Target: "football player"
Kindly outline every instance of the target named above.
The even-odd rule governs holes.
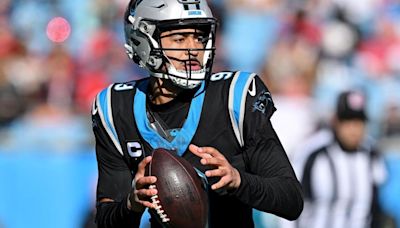
[[[93,128],[96,139],[96,151],[99,174],[97,190],[97,222],[99,227],[138,227],[145,208],[155,208],[148,198],[157,193],[157,189],[150,189],[146,187],[157,182],[155,176],[145,176],[145,168],[151,160],[151,151],[156,148],[166,148],[185,158],[206,176],[210,185],[209,196],[210,215],[208,227],[253,227],[252,208],[275,214],[290,220],[296,219],[302,211],[303,200],[300,186],[278,137],[271,125],[270,118],[275,109],[271,96],[267,88],[256,74],[238,71],[211,73],[215,50],[216,29],[217,23],[205,0],[132,0],[127,8],[124,18],[127,55],[137,64],[149,72],[149,77],[136,81],[113,84],[99,93],[93,104],[92,112]],[[152,220],[153,228],[161,225]]]

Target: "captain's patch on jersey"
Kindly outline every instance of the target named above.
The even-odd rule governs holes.
[[[262,112],[264,114],[268,113],[267,112],[267,108],[269,104],[273,105],[273,104],[270,92],[263,90],[258,96],[256,100],[253,105],[253,112],[258,111]]]
[[[138,158],[142,156],[143,152],[143,148],[140,142],[138,141],[133,141],[131,142],[127,142],[127,148],[129,155],[133,158]]]

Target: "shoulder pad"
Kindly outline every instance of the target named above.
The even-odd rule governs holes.
[[[117,149],[121,154],[123,154],[121,146],[118,137],[115,127],[112,113],[112,109],[111,98],[112,88],[115,88],[113,83],[111,85],[104,89],[100,92],[98,94],[93,105],[92,111],[92,115],[94,115],[98,113],[101,120],[103,126],[107,133]]]
[[[238,71],[234,74],[231,82],[229,91],[228,108],[230,115],[232,125],[237,139],[240,145],[244,147],[243,130],[243,126],[245,111],[245,106],[247,93],[249,86],[253,79],[256,75],[255,73],[243,72]]]

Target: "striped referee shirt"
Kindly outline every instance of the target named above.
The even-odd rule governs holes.
[[[375,155],[370,143],[364,143],[358,151],[347,152],[342,149],[337,142],[332,132],[328,130],[321,130],[310,139],[302,149],[293,155],[293,165],[297,176],[301,181],[305,198],[304,211],[296,223],[296,227],[313,228],[361,228],[370,227],[371,221],[371,211],[374,199],[374,185],[384,179],[384,173],[383,162]]]

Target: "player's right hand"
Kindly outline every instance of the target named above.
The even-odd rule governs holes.
[[[154,176],[145,176],[145,169],[147,165],[151,162],[151,156],[147,156],[138,164],[138,169],[134,178],[131,192],[128,199],[128,208],[136,212],[143,212],[146,207],[154,209],[154,205],[149,201],[150,197],[157,194],[157,189],[153,188],[149,190],[148,186],[154,184],[158,179]]]

